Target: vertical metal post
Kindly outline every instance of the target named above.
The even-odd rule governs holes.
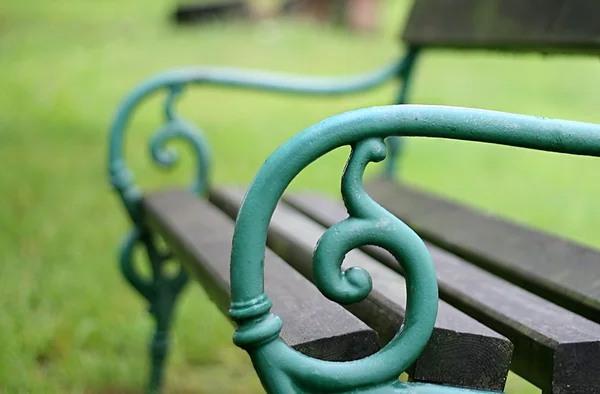
[[[418,57],[419,52],[419,48],[414,47],[409,49],[405,56],[403,64],[404,66],[399,71],[397,75],[402,84],[396,103],[397,104],[406,104],[408,101],[408,94],[411,83],[411,79],[413,72],[414,66]],[[394,178],[397,171],[398,161],[400,160],[404,146],[402,137],[388,137],[386,141],[388,149],[388,157],[385,163],[384,175],[390,178]]]

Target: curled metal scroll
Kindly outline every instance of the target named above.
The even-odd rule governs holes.
[[[437,284],[430,257],[422,241],[408,226],[376,204],[366,193],[362,184],[363,171],[369,162],[382,160],[385,156],[384,138],[391,136],[421,136],[476,141],[582,155],[600,156],[600,125],[548,119],[490,111],[451,107],[404,105],[369,108],[348,112],[325,120],[305,130],[285,143],[270,156],[257,174],[246,194],[237,218],[231,258],[231,280],[232,300],[230,314],[238,324],[234,342],[248,351],[264,386],[269,393],[433,393],[440,390],[429,385],[399,383],[397,378],[420,354],[432,331],[437,310]],[[290,348],[278,337],[283,322],[270,312],[271,302],[264,293],[263,261],[268,226],[278,201],[291,181],[309,164],[332,150],[348,144],[353,148],[342,181],[342,193],[350,217],[329,229],[322,237],[314,255],[315,280],[320,290],[330,299],[343,303],[355,302],[365,297],[372,287],[368,273],[357,267],[341,272],[341,260],[348,251],[365,244],[379,245],[392,253],[403,267],[407,278],[407,307],[405,324],[391,342],[379,352],[364,359],[341,363],[312,359]],[[444,387],[444,392],[470,392],[470,390]]]
[[[152,91],[165,88],[169,90],[164,106],[165,122],[151,137],[149,141],[150,154],[155,164],[162,168],[172,168],[178,161],[177,151],[167,148],[169,142],[178,139],[184,141],[192,148],[196,162],[196,169],[191,188],[192,192],[199,194],[205,192],[208,187],[210,168],[210,151],[202,131],[176,114],[174,107],[175,102],[182,92],[184,86],[180,84],[170,84],[166,85],[159,84],[149,90],[143,89],[134,91],[120,107],[112,127],[110,135],[109,160],[109,176],[111,183],[121,198],[133,222],[140,223],[139,210],[139,204],[141,196],[139,190],[135,185],[131,170],[127,166],[124,153],[124,140],[125,132],[129,119],[139,103]]]
[[[395,78],[403,80],[408,78],[417,54],[417,49],[412,49],[402,58],[376,70],[352,77],[309,77],[225,68],[193,67],[170,70],[152,77],[133,90],[121,104],[113,122],[109,139],[109,176],[112,184],[119,192],[132,218],[139,216],[135,211],[135,201],[139,200],[139,192],[133,184],[133,179],[124,159],[124,136],[127,125],[133,113],[141,102],[157,91],[169,89],[170,93],[165,105],[166,127],[180,127],[190,130],[191,126],[175,115],[173,104],[185,86],[196,84],[223,86],[296,94],[329,96],[347,94],[371,89]],[[400,100],[405,99],[407,88],[402,88]],[[206,174],[198,173],[196,179],[201,180],[207,176],[208,170]],[[206,146],[204,141],[197,141],[200,148]],[[204,150],[198,158],[203,159],[208,150]],[[195,138],[202,135],[199,130],[195,130]]]
[[[328,77],[304,77],[220,68],[187,68],[168,71],[147,80],[132,91],[121,104],[114,119],[109,138],[108,172],[111,184],[118,194],[134,225],[122,247],[120,262],[122,272],[131,285],[150,303],[150,309],[157,323],[157,331],[152,345],[153,369],[150,387],[150,392],[158,392],[160,388],[162,365],[167,349],[167,332],[175,300],[187,281],[187,276],[182,268],[176,276],[167,276],[162,269],[169,253],[160,253],[141,216],[141,192],[135,184],[132,173],[127,165],[124,154],[125,134],[130,118],[141,102],[156,92],[167,89],[167,96],[164,106],[165,123],[151,137],[149,145],[151,157],[160,168],[171,168],[178,160],[177,152],[166,147],[174,139],[184,140],[192,148],[196,163],[191,190],[200,195],[208,190],[210,159],[210,152],[202,131],[176,114],[175,105],[184,88],[193,84],[227,86],[287,93],[313,95],[337,95],[361,91],[372,88],[394,78],[403,78],[412,64],[410,52],[407,56],[377,70],[353,77],[332,78]],[[145,247],[152,269],[153,278],[144,280],[135,267],[133,261],[133,249],[140,246]]]
[[[129,100],[133,104],[121,107],[111,131],[111,148],[109,160],[109,174],[111,183],[119,195],[134,225],[124,242],[121,250],[120,265],[124,276],[133,287],[153,305],[156,301],[157,293],[156,286],[159,281],[172,290],[174,299],[187,282],[187,275],[182,268],[176,276],[165,276],[162,267],[169,257],[169,252],[158,252],[158,248],[143,224],[140,215],[141,194],[136,186],[131,172],[127,166],[124,158],[123,139],[127,121],[141,98],[137,100]],[[176,114],[174,104],[183,91],[183,85],[167,85],[168,91],[164,106],[165,122],[151,137],[149,143],[150,154],[155,164],[162,168],[171,168],[178,162],[177,152],[168,148],[168,142],[178,139],[187,142],[192,149],[196,160],[196,170],[191,187],[192,193],[203,194],[208,187],[208,175],[210,171],[210,152],[202,132]],[[133,260],[134,248],[144,245],[152,266],[153,282],[143,278],[135,267]]]
[[[155,242],[142,222],[140,215],[141,194],[135,185],[131,172],[126,164],[122,147],[126,121],[131,113],[132,106],[124,115],[117,116],[111,135],[111,153],[109,165],[109,173],[112,185],[118,193],[132,220],[134,226],[125,240],[121,250],[120,265],[124,276],[135,289],[151,303],[151,310],[157,302],[157,290],[158,282],[172,293],[169,297],[175,299],[186,283],[188,277],[182,267],[175,276],[166,276],[163,271],[163,265],[170,257],[168,252],[159,252]],[[171,168],[179,161],[177,152],[167,147],[170,141],[181,140],[187,143],[193,149],[193,155],[196,160],[196,170],[191,187],[191,191],[197,194],[203,194],[208,188],[208,175],[210,171],[210,152],[202,132],[176,114],[174,104],[183,91],[183,85],[169,85],[164,107],[165,123],[152,136],[149,141],[150,154],[155,164],[162,168]],[[143,278],[135,267],[133,260],[133,251],[138,246],[144,246],[151,264],[153,281],[149,281]],[[115,144],[119,145],[120,149],[113,150]]]
[[[138,96],[134,93],[119,110],[111,131],[111,141],[109,163],[109,174],[111,183],[122,201],[133,223],[133,227],[122,245],[119,259],[121,271],[126,279],[148,302],[150,314],[154,317],[156,327],[150,349],[152,367],[149,385],[149,392],[154,393],[159,391],[161,386],[165,359],[168,352],[170,324],[177,299],[188,281],[188,275],[181,265],[176,275],[167,274],[165,267],[171,256],[169,251],[160,250],[153,235],[142,221],[140,209],[142,195],[134,182],[133,176],[127,165],[124,157],[123,140],[128,119],[144,95]],[[198,195],[204,193],[208,187],[208,175],[210,171],[210,151],[201,131],[176,114],[174,104],[183,91],[183,84],[170,84],[165,86],[154,86],[169,89],[164,105],[165,123],[150,137],[149,148],[151,157],[156,165],[162,168],[172,168],[178,161],[177,152],[167,146],[174,140],[182,140],[191,147],[196,161],[196,170],[190,190]],[[143,276],[134,263],[134,252],[137,247],[145,250],[151,271],[149,279]]]

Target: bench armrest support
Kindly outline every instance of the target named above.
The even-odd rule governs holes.
[[[212,85],[295,94],[328,96],[355,93],[374,88],[394,78],[404,81],[396,103],[405,103],[407,99],[409,79],[419,52],[417,48],[410,48],[402,58],[378,69],[353,77],[306,77],[294,75],[226,68],[194,67],[175,69],[164,72],[148,79],[132,90],[120,105],[114,118],[109,137],[108,173],[111,184],[119,193],[128,212],[134,222],[139,219],[139,209],[140,193],[134,185],[132,174],[128,168],[124,159],[124,139],[127,126],[134,112],[143,101],[157,92],[166,90],[168,94],[164,107],[165,117],[165,124],[154,136],[151,142],[152,156],[156,164],[165,167],[172,166],[176,161],[176,156],[172,152],[163,149],[165,143],[172,138],[182,138],[190,142],[196,153],[198,161],[196,177],[193,190],[202,194],[208,186],[210,156],[208,146],[201,131],[176,114],[174,104],[185,88],[191,85]],[[394,158],[398,151],[397,144],[392,144],[391,153]]]
[[[549,119],[482,110],[435,106],[404,105],[367,108],[349,112],[329,118],[305,130],[282,145],[266,160],[248,189],[237,218],[231,257],[231,281],[232,299],[230,315],[239,325],[233,338],[235,343],[248,351],[264,386],[269,393],[347,393],[470,392],[462,389],[398,383],[398,375],[411,365],[425,346],[432,331],[437,311],[437,282],[430,256],[421,239],[406,225],[379,205],[367,195],[362,183],[363,174],[368,163],[384,160],[386,153],[384,139],[391,136],[420,136],[475,141],[580,155],[600,156],[600,125]],[[394,255],[406,273],[407,287],[406,319],[403,327],[387,346],[377,353],[364,359],[343,363],[332,363],[307,357],[287,347],[279,337],[282,321],[270,312],[271,302],[264,293],[263,264],[268,227],[277,203],[290,183],[306,166],[335,148],[351,145],[352,151],[342,178],[342,196],[350,217],[328,229],[320,240],[313,257],[313,270],[317,286],[326,297],[339,303],[352,303],[362,300],[371,290],[371,277],[359,267],[341,271],[344,255],[352,249],[365,245],[375,245],[385,248]]]
[[[183,140],[192,148],[196,164],[191,191],[202,196],[208,189],[211,159],[209,146],[202,131],[176,113],[175,103],[187,86],[197,84],[236,87],[287,93],[313,95],[339,95],[367,90],[395,78],[407,80],[418,50],[412,49],[401,59],[374,71],[357,76],[336,78],[306,77],[222,68],[187,68],[172,70],[156,75],[137,86],[124,100],[118,108],[109,135],[108,174],[111,185],[118,195],[133,223],[133,228],[123,243],[120,256],[120,266],[125,279],[150,303],[150,311],[156,321],[157,330],[151,348],[153,367],[151,375],[150,392],[158,391],[161,385],[162,367],[168,348],[168,330],[177,298],[187,282],[187,274],[182,268],[175,277],[167,277],[163,268],[170,255],[169,251],[160,251],[141,214],[142,195],[125,160],[124,148],[127,126],[134,112],[145,99],[160,91],[167,91],[164,107],[164,123],[150,138],[149,148],[154,163],[163,168],[171,168],[177,163],[178,153],[166,147],[171,140]],[[136,269],[133,261],[134,251],[137,247],[145,248],[152,270],[152,279],[145,279]],[[391,141],[390,146],[391,155],[397,157],[398,141]],[[406,83],[398,99],[406,100]]]

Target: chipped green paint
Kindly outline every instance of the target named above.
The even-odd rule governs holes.
[[[356,110],[329,118],[305,130],[282,145],[268,158],[255,177],[246,194],[236,222],[231,258],[231,303],[230,316],[238,323],[233,341],[248,352],[264,387],[268,393],[423,393],[473,393],[477,391],[450,387],[398,382],[398,377],[419,355],[430,337],[437,312],[437,282],[430,256],[421,239],[405,224],[382,208],[368,196],[362,185],[363,172],[368,163],[384,160],[386,153],[383,139],[392,136],[414,136],[476,141],[580,155],[600,156],[600,125],[541,118],[490,111],[451,107],[407,105],[397,105]],[[313,261],[315,283],[325,296],[338,303],[353,303],[365,298],[372,288],[370,275],[359,267],[341,272],[343,256],[352,249],[368,244],[382,246],[393,254],[406,271],[407,287],[406,319],[402,328],[389,344],[377,353],[359,360],[341,363],[313,359],[288,347],[279,337],[283,322],[270,312],[271,302],[264,293],[263,260],[268,226],[278,201],[292,180],[313,161],[339,147],[348,145],[353,149],[342,179],[342,195],[350,217],[327,230],[315,250]]]

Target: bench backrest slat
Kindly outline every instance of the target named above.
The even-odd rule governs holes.
[[[412,46],[463,49],[493,49],[507,51],[520,51],[550,53],[587,53],[600,54],[600,1],[596,0],[415,0],[403,36],[403,41]]]
[[[271,251],[267,249],[264,262],[266,267],[265,290],[273,302],[273,312],[285,321],[281,336],[288,345],[313,357],[333,361],[347,361],[361,358],[374,353],[379,349],[378,335],[365,324],[337,304],[325,299],[313,285]],[[151,228],[164,238],[176,256],[197,279],[223,313],[227,314],[230,302],[230,286],[229,263],[234,225],[230,218],[207,201],[201,200],[183,190],[153,193],[144,197],[143,204],[145,217]]]
[[[408,372],[413,380],[449,385],[497,391],[503,391],[512,356],[512,344],[504,337],[441,300],[433,334],[426,348]],[[347,253],[343,269],[358,265],[369,272],[373,280],[373,290],[365,301],[346,306],[349,310],[377,331],[384,342],[390,341],[404,321],[406,300],[406,282],[402,276],[358,250]],[[299,272],[310,280],[314,280],[312,268],[312,256],[315,246],[326,229],[313,220],[284,204],[279,204],[272,218],[268,231],[267,244]],[[244,196],[244,190],[233,188],[218,188],[211,191],[210,200],[234,218],[237,214]]]

